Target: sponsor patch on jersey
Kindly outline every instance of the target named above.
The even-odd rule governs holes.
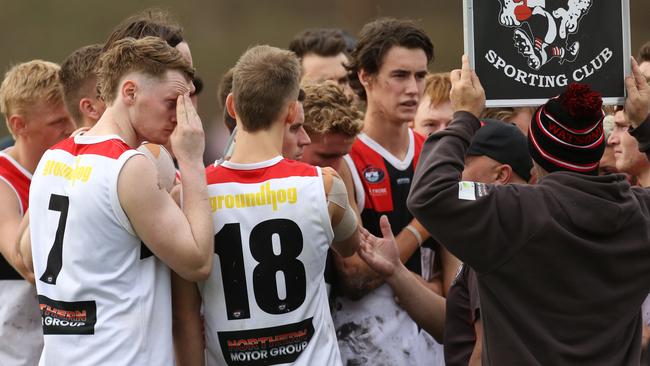
[[[363,172],[363,176],[366,181],[373,184],[381,182],[385,177],[385,175],[384,171],[378,168],[372,166],[368,166]]]
[[[458,198],[462,200],[475,200],[488,194],[488,187],[486,184],[467,181],[462,181],[458,183],[459,185]]]
[[[226,362],[229,366],[238,365],[248,365],[255,366],[294,363],[306,348],[314,334],[313,317],[297,323],[268,328],[234,331],[218,332],[219,342]]]
[[[408,177],[397,178],[396,183],[399,185],[406,185],[411,183],[411,179]]]
[[[42,325],[44,334],[90,335],[94,334],[94,327],[96,323],[96,301],[90,301],[68,302],[54,300],[42,295],[38,295],[40,311],[41,311]]]

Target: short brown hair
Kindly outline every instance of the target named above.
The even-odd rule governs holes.
[[[59,65],[51,62],[40,60],[34,60],[16,65],[7,71],[0,87],[0,112],[4,114],[9,132],[13,135],[13,131],[9,123],[9,117],[14,114],[26,113],[30,106],[41,101],[53,104],[58,104],[62,102],[60,82],[59,81]]]
[[[362,100],[366,100],[365,90],[358,77],[357,73],[362,69],[369,74],[376,74],[382,66],[385,56],[392,47],[397,46],[404,47],[408,49],[422,49],[426,55],[428,63],[433,60],[433,45],[430,39],[422,29],[418,27],[411,20],[400,20],[392,18],[383,18],[371,22],[364,25],[360,33],[357,45],[350,58],[350,63],[347,65],[349,84]]]
[[[435,107],[446,102],[450,102],[450,94],[451,88],[450,73],[437,73],[428,75],[425,82],[425,95],[429,97],[431,101],[431,105]]]
[[[148,36],[153,36],[161,38],[167,42],[172,47],[176,47],[179,43],[183,42],[183,32],[182,28],[172,17],[168,12],[160,9],[147,9],[126,19],[115,28],[106,41],[103,50],[105,52],[112,47],[116,41],[126,38],[132,38],[139,39]]]
[[[646,62],[650,62],[650,41],[642,45],[639,51],[639,53],[637,59],[638,63]]]
[[[315,54],[324,57],[335,56],[346,51],[346,41],[343,33],[340,29],[317,28],[305,30],[295,36],[289,45],[289,50],[293,51],[300,59],[308,54]]]
[[[297,99],[299,91],[299,81],[301,71],[299,61],[293,52],[269,46],[265,45],[250,48],[239,59],[234,69],[232,91],[235,103],[235,108],[244,129],[250,132],[266,129],[271,125],[288,102]]]
[[[352,98],[348,97],[340,86],[336,83],[332,81],[328,81],[318,84],[304,84],[302,88],[305,92],[305,101],[303,102],[305,117],[304,126],[308,133],[316,133],[320,134],[333,133],[341,133],[350,137],[354,137],[360,133],[363,127],[362,114],[353,103]]]
[[[96,78],[96,67],[103,47],[100,43],[83,47],[75,51],[66,58],[62,64],[59,72],[59,76],[62,88],[63,100],[70,115],[80,126],[82,123],[82,114],[79,108],[79,102],[83,97],[97,97]]]
[[[120,80],[130,72],[140,72],[156,78],[162,77],[167,70],[177,70],[185,74],[188,80],[192,79],[194,73],[193,69],[177,49],[173,48],[160,38],[156,37],[145,37],[141,39],[128,38],[117,41],[112,48],[101,56],[98,72],[98,84],[101,96],[107,104],[112,104],[116,97]]]

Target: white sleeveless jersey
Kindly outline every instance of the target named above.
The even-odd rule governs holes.
[[[54,146],[44,154],[34,174],[30,192],[30,223],[34,268],[43,326],[44,346],[39,365],[174,365],[171,332],[171,307],[169,270],[148,251],[134,231],[119,202],[117,191],[118,176],[126,161],[137,153],[116,136],[81,136],[77,135]]]
[[[215,232],[215,252],[213,269],[209,279],[199,285],[203,299],[208,365],[328,365],[342,365],[330,313],[323,275],[327,252],[333,236],[320,168],[276,157],[268,161],[254,164],[237,164],[226,162],[217,167],[210,166],[206,171]]]
[[[35,289],[31,284],[22,278],[0,253],[0,365],[25,366],[36,366],[43,346],[43,338],[40,323],[40,317]],[[29,187],[32,175],[8,154],[8,150],[0,151],[0,184],[6,184],[15,192],[16,198],[20,204],[20,215],[24,215],[28,207],[28,201]]]

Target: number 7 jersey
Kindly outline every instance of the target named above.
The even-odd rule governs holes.
[[[333,236],[320,168],[276,157],[268,161],[252,164],[237,164],[229,162],[207,168],[206,174],[215,231],[215,252],[213,269],[209,279],[199,285],[203,300],[208,365],[342,365],[329,308],[323,275],[327,252]]]
[[[45,152],[33,176],[29,200],[30,229],[35,276],[44,333],[44,345],[40,366],[63,365],[102,365],[119,366],[174,365],[171,334],[171,301],[169,269],[145,249],[118,201],[117,184],[120,171],[129,158],[140,153],[132,149],[117,136],[88,136],[79,135],[61,142]]]

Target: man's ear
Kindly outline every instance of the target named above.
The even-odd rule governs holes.
[[[288,104],[287,113],[284,122],[286,124],[293,124],[296,119],[298,111],[298,101],[295,101]]]
[[[367,90],[369,89],[372,83],[373,79],[372,75],[366,72],[365,69],[360,69],[357,73],[359,80],[364,88]]]
[[[100,112],[98,110],[93,102],[93,100],[89,98],[82,98],[79,102],[79,109],[83,115],[87,116],[95,120],[98,120],[101,116]]]
[[[26,129],[26,122],[23,116],[14,114],[9,117],[8,122],[9,125],[11,129],[12,134],[16,137],[20,136],[24,134]]]
[[[121,87],[120,92],[122,97],[125,103],[131,105],[135,103],[136,98],[138,89],[137,85],[134,81],[130,80],[125,80]]]
[[[229,93],[226,99],[225,105],[227,112],[231,117],[235,119],[237,118],[237,114],[236,114],[234,97],[232,93]]]
[[[511,166],[507,164],[503,164],[496,167],[496,179],[494,183],[497,184],[508,184],[512,179],[513,172]]]

